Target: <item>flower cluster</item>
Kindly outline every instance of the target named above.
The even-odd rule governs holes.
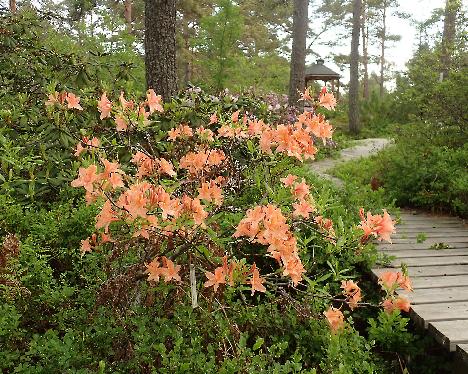
[[[410,308],[410,303],[408,299],[402,296],[396,296],[395,293],[398,288],[404,289],[409,292],[413,291],[412,285],[409,276],[405,275],[400,272],[392,272],[388,271],[382,273],[379,277],[379,283],[387,295],[385,300],[383,301],[382,305],[385,311],[389,312],[389,313],[396,309],[402,310],[408,312]]]
[[[295,198],[296,202],[292,205],[294,209],[293,214],[294,217],[302,217],[308,219],[311,212],[312,214],[315,210],[313,199],[309,194],[310,188],[307,184],[303,178],[301,182],[296,182],[297,176],[290,174],[286,177],[280,179],[284,186],[290,188],[292,194]]]
[[[298,253],[297,241],[287,224],[286,219],[279,208],[271,204],[257,207],[247,210],[246,217],[241,220],[233,236],[238,238],[244,236],[249,238],[252,242],[264,245],[268,245],[268,252],[270,256],[277,260],[279,264],[283,266],[283,276],[290,276],[295,286],[302,279],[302,275],[305,271]]]
[[[395,233],[395,229],[394,225],[395,223],[385,209],[383,210],[384,214],[382,215],[373,215],[369,212],[367,212],[367,216],[364,215],[364,210],[362,207],[360,210],[361,223],[358,227],[364,231],[363,241],[367,240],[371,236],[373,236],[379,240],[385,240],[391,243],[390,234]]]
[[[346,281],[342,281],[341,287],[343,290],[343,294],[346,296],[349,307],[353,310],[358,306],[358,304],[362,299],[361,290],[359,286],[354,281],[350,280]]]

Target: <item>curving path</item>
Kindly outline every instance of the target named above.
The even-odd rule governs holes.
[[[378,268],[371,270],[376,280],[383,271],[400,269],[402,263],[406,264],[410,276],[413,282],[414,293],[400,292],[409,299],[412,305],[410,315],[416,324],[427,329],[439,343],[451,351],[456,351],[456,373],[468,373],[468,225],[462,220],[455,217],[433,215],[418,211],[402,209],[393,244],[377,243],[379,251],[394,258],[386,268]],[[336,164],[376,153],[391,142],[387,139],[363,139],[354,146],[342,151],[339,159],[326,159],[311,164],[311,169],[317,174],[332,181],[339,186],[343,186],[343,181],[326,173],[333,168]]]
[[[355,141],[355,143],[352,147],[344,149],[340,152],[339,158],[335,159],[325,159],[313,162],[309,165],[313,172],[322,177],[332,181],[335,184],[339,186],[343,186],[343,181],[327,173],[327,171],[335,167],[337,164],[356,159],[369,156],[378,152],[386,146],[391,143],[391,140],[384,138],[369,138]]]

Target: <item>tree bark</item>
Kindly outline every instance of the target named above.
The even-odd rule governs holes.
[[[125,0],[124,5],[124,16],[126,24],[127,30],[130,34],[132,31],[132,0]]]
[[[350,63],[350,74],[349,97],[349,129],[351,133],[357,134],[359,131],[359,41],[361,12],[362,0],[353,0],[353,20],[351,48]]]
[[[10,12],[14,14],[17,11],[16,0],[9,0],[9,6]]]
[[[385,52],[386,30],[386,26],[387,8],[388,4],[387,0],[383,0],[382,16],[382,20],[381,41],[381,45],[380,68],[380,97],[382,98],[384,95],[384,80],[385,80],[384,76],[385,62]]]
[[[146,79],[147,87],[152,88],[166,100],[176,93],[177,89],[176,50],[176,0],[145,0],[145,51]]]
[[[362,38],[362,42],[363,60],[362,58],[363,66],[363,96],[367,101],[369,98],[369,85],[368,62],[369,61],[368,54],[368,37],[367,14],[367,0],[364,0],[362,6],[362,21],[361,28]]]
[[[292,37],[293,35],[290,71],[289,98],[289,105],[295,107],[299,110],[302,110],[304,105],[303,101],[298,101],[300,97],[298,92],[303,92],[305,88],[305,69],[306,47],[306,39],[308,27],[308,0],[294,0],[293,30]]]
[[[451,55],[455,39],[456,31],[456,17],[461,5],[459,0],[446,0],[445,13],[443,35],[442,39],[441,70],[441,75],[442,79],[447,78],[449,74],[451,62]]]

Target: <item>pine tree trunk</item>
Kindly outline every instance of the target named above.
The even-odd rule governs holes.
[[[369,85],[368,62],[368,37],[367,14],[367,7],[366,0],[363,1],[362,8],[362,22],[361,26],[362,40],[363,62],[363,68],[364,72],[363,77],[363,96],[367,101],[369,98]]]
[[[300,110],[302,110],[304,105],[303,101],[298,101],[300,97],[298,92],[303,92],[305,88],[305,68],[306,46],[306,39],[308,27],[308,0],[294,0],[293,30],[292,37],[293,37],[291,59],[289,94],[289,105],[294,106]]]
[[[146,79],[147,87],[155,90],[157,94],[161,94],[163,98],[168,99],[176,93],[177,89],[176,48],[176,0],[145,0],[145,51]]]
[[[441,72],[442,76],[442,80],[448,77],[451,63],[451,55],[455,38],[456,32],[456,17],[461,5],[459,0],[446,0],[444,26],[442,44],[441,64],[442,68]]]
[[[353,0],[353,16],[352,39],[351,44],[350,67],[349,103],[349,129],[351,133],[357,134],[359,131],[359,41],[361,12],[362,0]]]
[[[16,4],[16,0],[9,0],[9,8],[11,13],[16,13],[17,9]]]
[[[385,52],[386,30],[386,26],[387,8],[388,4],[386,0],[383,3],[382,23],[381,40],[381,45],[380,68],[380,97],[382,98],[384,95],[384,82],[385,56]]]
[[[130,34],[132,31],[132,0],[125,0],[124,5],[124,16],[126,24],[127,30]]]

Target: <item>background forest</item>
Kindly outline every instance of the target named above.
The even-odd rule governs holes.
[[[370,236],[383,238],[382,232],[362,233],[367,222],[358,209],[378,215],[385,208],[397,219],[399,207],[414,207],[464,216],[468,215],[468,178],[466,9],[460,0],[446,0],[423,22],[401,11],[397,0],[243,0],[122,0],[11,1],[0,6],[0,242],[0,369],[9,373],[451,373],[454,360],[412,324],[394,291],[406,280],[404,265],[396,284],[372,283],[368,271],[377,264],[386,265],[390,259],[378,254]],[[298,283],[264,243],[233,235],[255,206],[272,207],[295,244],[303,273]],[[333,172],[347,182],[342,190],[310,172],[305,156],[332,157],[359,138],[389,137],[394,143],[372,158],[342,165]],[[148,20],[166,5],[175,11],[173,75],[148,73]],[[156,184],[188,210],[167,224],[163,218],[158,227],[146,214],[147,206],[133,219],[119,219],[134,208],[118,198],[144,183]],[[262,132],[269,134],[302,121],[304,104],[323,127],[306,141],[317,146],[286,152],[271,138],[269,148],[261,142]],[[304,68],[321,56],[338,70],[344,83],[335,111],[318,81],[310,87],[310,97],[298,102],[304,87]],[[404,71],[396,71],[389,56],[401,38],[389,28],[389,16],[414,25],[420,37]],[[229,160],[194,175],[187,156],[211,148]],[[161,204],[162,189],[151,189],[144,197]],[[101,172],[89,183],[83,182],[85,170]],[[166,28],[155,30],[158,36],[171,34]],[[98,182],[105,193],[93,197]],[[153,214],[165,216],[165,210],[158,205]],[[317,52],[329,49],[326,57]]]

